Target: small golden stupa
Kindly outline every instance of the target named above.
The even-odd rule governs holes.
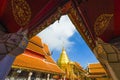
[[[61,54],[57,62],[58,66],[65,72],[65,76],[62,78],[65,78],[71,80],[75,80],[78,79],[76,80],[80,79],[83,80],[85,76],[84,77],[85,72],[82,67],[81,67],[79,63],[71,61],[68,57],[68,56],[64,48],[64,46],[61,53]]]

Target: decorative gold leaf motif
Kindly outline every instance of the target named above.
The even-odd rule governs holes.
[[[24,25],[28,24],[29,20],[30,22],[31,15],[31,11],[28,3],[26,2],[28,1],[22,0],[11,0],[12,10],[14,18],[16,22],[19,26],[26,26]]]
[[[113,16],[113,14],[101,14],[96,20],[94,26],[94,30],[96,35],[99,36],[104,33],[104,32],[107,28],[111,19]]]
[[[104,52],[102,46],[98,46],[97,49],[98,52],[96,53],[101,54]]]

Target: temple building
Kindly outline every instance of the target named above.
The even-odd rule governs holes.
[[[42,79],[46,80],[53,79],[54,75],[60,76],[64,74],[64,73],[57,65],[54,61],[51,56],[51,54],[47,45],[43,43],[42,43],[41,39],[37,36],[34,37],[29,41],[28,45],[23,54],[20,55],[16,57],[16,58],[12,66],[12,68],[10,72],[7,77],[8,79],[13,80],[20,80],[18,79],[23,80],[42,80]]]
[[[8,74],[11,67],[16,57],[23,53],[30,39],[56,21],[59,20],[62,15],[68,15],[71,21],[75,26],[78,31],[87,44],[106,71],[107,72],[109,76],[111,76],[113,80],[120,80],[120,28],[120,0],[0,0],[0,52],[0,80],[5,80],[5,78]]]
[[[90,63],[92,64],[88,64],[88,68],[87,69],[88,71],[86,75],[90,80],[112,80],[103,67],[100,63]]]
[[[83,70],[83,69],[79,63],[71,61],[68,57],[68,56],[64,48],[63,48],[60,56],[57,62],[57,63],[62,70],[65,71],[65,75],[63,77],[64,79],[69,80],[84,80],[85,76],[85,70]]]

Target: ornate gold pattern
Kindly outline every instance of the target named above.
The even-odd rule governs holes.
[[[92,49],[95,47],[93,39],[91,36],[91,35],[86,27],[84,22],[75,8],[71,8],[70,13],[68,15],[73,23],[76,27],[78,31],[79,31],[81,35],[90,47]]]
[[[31,15],[31,11],[28,3],[24,0],[11,0],[12,9],[13,15],[17,24],[20,26],[26,26],[24,25],[28,24],[29,20],[30,22]]]
[[[113,14],[101,14],[96,20],[94,26],[94,30],[97,36],[99,36],[104,33],[104,32],[107,28],[111,19],[113,16]]]
[[[99,45],[97,48],[97,53],[100,54],[104,53],[103,47]]]

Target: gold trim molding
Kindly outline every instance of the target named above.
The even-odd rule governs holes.
[[[68,14],[69,17],[72,22],[75,26],[76,28],[79,32],[83,38],[87,43],[92,50],[94,47],[95,47],[93,39],[91,36],[91,35],[88,30],[82,18],[74,7],[73,6]]]

